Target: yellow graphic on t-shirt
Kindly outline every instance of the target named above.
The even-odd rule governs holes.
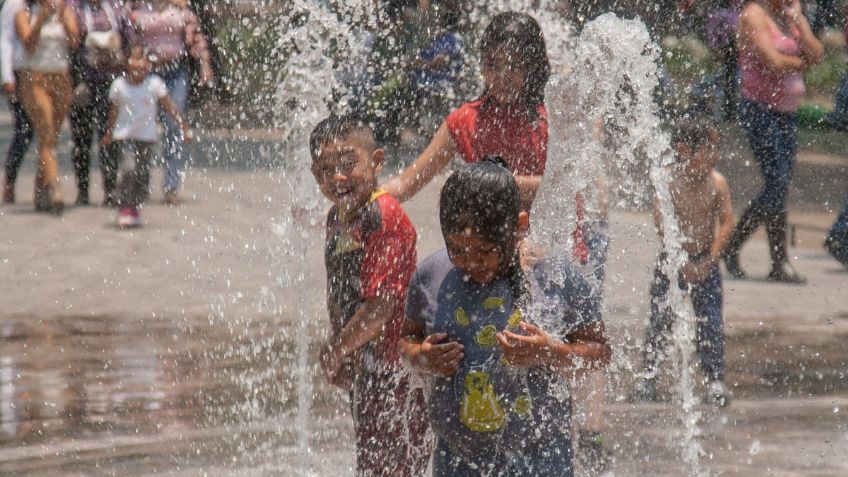
[[[454,317],[456,322],[461,326],[465,327],[470,325],[470,321],[466,313],[462,307],[458,307],[455,311]]]
[[[520,415],[525,415],[530,412],[531,408],[531,401],[530,397],[526,395],[523,395],[516,398],[513,408],[516,414]]]
[[[482,303],[483,308],[488,311],[496,310],[502,308],[504,304],[504,299],[500,297],[489,297],[484,299]]]
[[[355,237],[348,232],[346,232],[339,235],[337,239],[334,254],[337,255],[343,254],[358,250],[363,248],[363,243],[355,238]]]
[[[497,339],[497,328],[493,325],[487,325],[479,330],[475,338],[476,343],[483,347],[492,347],[496,345]]]
[[[476,432],[491,432],[499,430],[503,426],[506,416],[490,383],[488,373],[477,371],[472,371],[465,376],[465,389],[461,398],[460,421],[469,429]]]
[[[517,327],[520,323],[522,321],[523,315],[520,309],[517,306],[514,311],[507,321],[507,327]]]

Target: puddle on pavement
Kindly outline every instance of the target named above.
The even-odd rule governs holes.
[[[54,319],[4,318],[0,331],[0,475],[49,475],[60,467],[66,475],[100,473],[152,474],[180,469],[189,474],[216,468],[226,475],[236,468],[243,475],[284,475],[287,463],[294,462],[296,395],[294,372],[294,338],[283,323],[258,319],[233,333],[224,323],[159,319],[132,320],[112,317],[66,317]],[[810,407],[809,415],[790,418],[780,412],[780,398],[848,396],[842,339],[814,346],[783,346],[777,337],[755,334],[732,337],[728,344],[729,382],[735,382],[737,398],[772,401],[761,408],[742,401],[732,410],[732,421],[707,409],[705,428],[737,435],[723,438],[735,450],[744,445],[749,426],[766,435],[773,429],[800,423],[825,433],[846,432],[826,401]],[[667,441],[670,430],[678,425],[675,412],[668,413],[669,402],[645,407],[635,406],[610,396],[606,414],[621,457],[619,469],[640,469],[645,464],[629,454],[649,449],[657,471],[674,468],[675,450]],[[345,397],[321,382],[320,374],[312,368],[313,399],[310,418],[312,457],[331,470],[348,468],[351,462],[350,419],[346,414]],[[618,375],[608,385],[621,386],[628,380]],[[654,428],[654,434],[635,435],[632,430]],[[312,346],[310,363],[316,363],[317,348]]]

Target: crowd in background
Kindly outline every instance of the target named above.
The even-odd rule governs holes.
[[[7,160],[3,196],[4,203],[15,203],[15,182],[25,153],[34,136],[37,140],[38,157],[35,190],[35,208],[40,211],[60,214],[65,206],[58,173],[56,146],[63,121],[69,118],[74,143],[73,162],[77,185],[76,206],[89,205],[89,184],[92,142],[94,142],[103,176],[104,206],[119,207],[118,168],[122,152],[120,144],[104,142],[113,101],[109,90],[126,69],[132,46],[141,46],[153,74],[161,78],[179,115],[185,115],[190,77],[196,77],[201,86],[214,82],[207,41],[195,16],[185,0],[143,0],[137,1],[95,0],[6,0],[2,13],[2,83],[14,115],[15,129]],[[166,178],[162,186],[165,201],[170,204],[180,203],[178,194],[185,168],[183,146],[186,139],[174,115],[161,114],[164,136],[162,142]]]

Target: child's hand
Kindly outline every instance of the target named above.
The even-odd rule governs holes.
[[[698,263],[688,262],[680,269],[680,276],[685,283],[690,283],[695,284],[703,282],[708,276],[713,264],[709,260]]]
[[[105,147],[107,147],[111,145],[113,141],[111,132],[106,132],[103,136],[101,140],[101,145]]]
[[[436,333],[427,337],[420,345],[420,351],[417,358],[413,363],[413,366],[428,373],[446,377],[453,376],[459,370],[459,365],[464,357],[462,345],[455,341],[439,344],[447,338],[447,333]]]
[[[509,364],[522,367],[529,367],[549,364],[552,358],[550,337],[538,327],[530,323],[520,322],[520,329],[527,334],[523,335],[516,334],[508,330],[498,333],[497,338],[504,357]]]
[[[193,138],[190,130],[188,126],[184,125],[182,128],[183,141],[187,144],[191,144],[193,142]]]
[[[326,375],[327,382],[334,385],[342,368],[342,363],[344,358],[339,347],[330,345],[328,342],[323,348],[320,359],[322,367]]]

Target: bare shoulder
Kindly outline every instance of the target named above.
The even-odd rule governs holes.
[[[755,28],[762,26],[768,17],[768,13],[763,8],[763,7],[755,2],[750,2],[741,10],[739,19],[741,24],[750,28]]]
[[[747,21],[759,19],[763,18],[767,13],[763,7],[756,2],[747,2],[740,12],[740,21]]]

